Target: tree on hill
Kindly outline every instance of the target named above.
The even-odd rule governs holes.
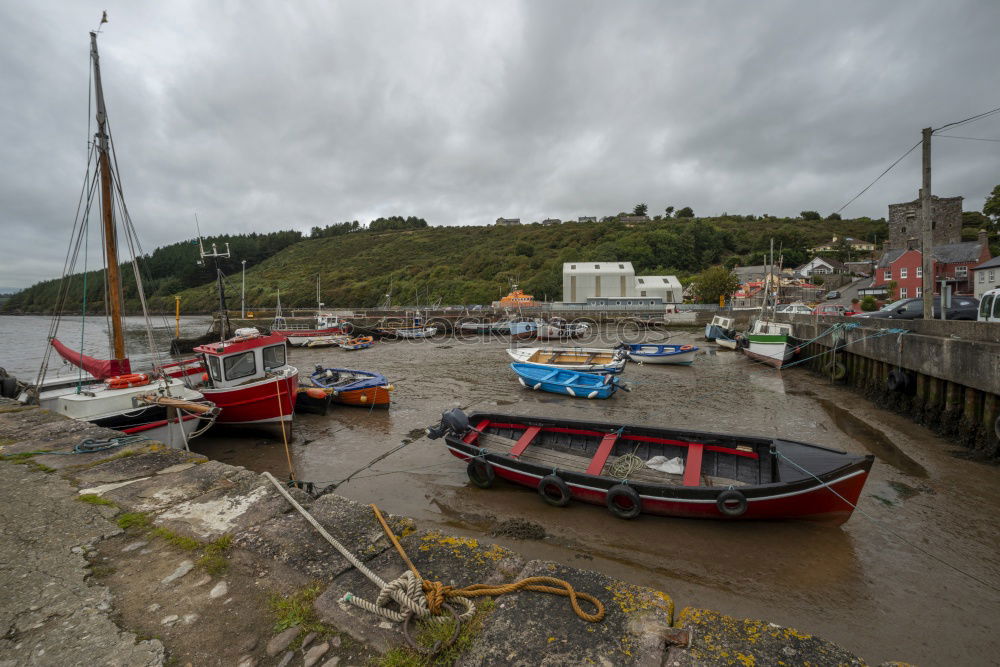
[[[639,203],[634,207],[633,211],[633,215],[638,216],[646,216],[648,208],[646,203]]]
[[[383,217],[378,218],[370,223],[368,227],[369,231],[384,231],[414,229],[419,229],[428,227],[427,220],[413,216],[409,216],[405,219],[401,216],[391,216],[387,218]]]
[[[993,189],[991,193],[986,200],[982,212],[993,219],[994,224],[1000,223],[1000,185],[996,185]]]
[[[667,206],[665,210],[665,216],[663,217],[670,218],[673,214],[675,207],[673,206]]]
[[[821,220],[820,214],[816,211],[806,210],[808,211],[800,211],[800,217],[804,220]]]
[[[713,266],[699,273],[694,279],[696,299],[701,303],[717,303],[722,296],[728,297],[739,287],[739,281],[736,276],[723,266]]]
[[[829,220],[841,220],[842,218],[840,214],[835,212],[833,212],[828,215],[826,219]]]
[[[680,218],[694,218],[694,213],[692,207],[683,207],[677,211],[675,217]]]

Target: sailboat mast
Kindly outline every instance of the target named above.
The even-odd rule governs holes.
[[[108,297],[108,309],[112,330],[112,355],[117,361],[126,359],[123,323],[122,302],[122,288],[117,253],[117,238],[114,217],[109,142],[106,126],[106,112],[99,63],[96,32],[91,32],[91,55],[93,66],[96,104],[98,167],[101,190],[101,208],[104,233]]]

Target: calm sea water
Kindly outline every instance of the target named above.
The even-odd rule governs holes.
[[[0,316],[0,365],[10,374],[22,380],[33,380],[37,375],[45,354],[51,318],[42,316]],[[60,341],[75,350],[83,349],[83,353],[100,358],[109,358],[109,328],[104,317],[90,316],[85,318],[77,316],[61,318],[56,336]],[[126,342],[127,352],[135,369],[150,365],[152,357],[143,317],[126,317]],[[175,331],[173,318],[158,316],[151,318],[154,343],[159,354],[166,355]],[[206,316],[192,316],[181,318],[181,336],[202,335],[211,323],[211,318]],[[52,352],[47,377],[77,374],[77,369]]]

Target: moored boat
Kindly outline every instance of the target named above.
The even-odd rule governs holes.
[[[339,343],[339,345],[342,349],[349,350],[359,350],[368,348],[372,346],[374,339],[372,336],[360,336],[355,338],[347,339]]]
[[[537,329],[536,338],[540,340],[561,340],[581,337],[590,332],[590,324],[583,322],[576,322],[570,323],[561,318],[556,317],[546,321],[542,319],[536,319]]]
[[[507,349],[509,356],[516,362],[547,366],[551,368],[557,368],[592,373],[620,373],[623,369],[627,360],[627,352],[620,349],[594,348],[548,348],[526,347]]]
[[[281,335],[287,340],[289,345],[296,346],[302,346],[316,339],[325,339],[350,332],[350,323],[342,320],[336,315],[328,313],[317,312],[313,325],[305,324],[289,324],[285,317],[276,317],[271,328],[271,333]]]
[[[513,319],[496,323],[492,325],[491,332],[503,336],[508,336],[514,339],[529,339],[534,338],[537,332],[538,326],[536,322],[532,320],[520,320]]]
[[[532,364],[520,363],[513,363],[509,365],[517,375],[521,385],[530,389],[589,399],[609,399],[621,385],[619,377],[609,374],[604,375],[567,370]]]
[[[329,347],[342,346],[342,344],[349,340],[349,337],[345,335],[334,335],[332,336],[319,336],[307,338],[301,345],[303,347],[315,348],[322,347]]]
[[[720,315],[714,315],[710,323],[706,324],[705,331],[705,339],[708,341],[714,341],[721,337],[732,339],[735,333],[734,328],[734,318]]]
[[[391,392],[395,389],[381,373],[350,369],[326,368],[319,365],[310,376],[309,385],[300,388],[298,400],[307,405],[312,400],[322,400],[324,394],[329,397],[329,401],[347,405],[367,407],[388,407],[391,401]]]
[[[811,444],[776,438],[700,432],[694,430],[489,413],[465,414],[457,408],[443,414],[440,423],[426,430],[431,439],[443,437],[450,453],[467,462],[469,478],[478,486],[488,488],[496,477],[534,489],[549,503],[561,507],[573,500],[606,506],[616,517],[631,519],[642,513],[665,516],[719,519],[806,519],[842,523],[850,518],[875,459],[872,455],[859,456]]]
[[[624,348],[631,360],[639,363],[660,364],[688,365],[692,364],[699,349],[698,347],[691,345],[683,345],[652,343],[623,344]]]
[[[264,336],[252,329],[238,336],[219,342],[196,347],[194,351],[201,356],[206,372],[198,389],[222,409],[217,424],[266,428],[288,429],[293,419],[295,397],[298,384],[298,369],[288,364],[286,358],[286,340],[276,333]]]
[[[790,324],[758,319],[754,323],[750,331],[746,333],[747,346],[743,350],[745,355],[754,360],[779,368],[791,361],[799,349],[800,341],[792,335],[792,325]]]

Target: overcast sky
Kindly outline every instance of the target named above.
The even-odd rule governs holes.
[[[193,236],[196,211],[204,233],[267,231],[397,214],[423,216],[433,225],[484,225],[500,216],[534,220],[612,214],[646,201],[652,215],[668,206],[692,206],[698,215],[742,213],[793,215],[804,209],[834,212],[920,138],[920,131],[1000,106],[1000,1],[848,2],[755,1],[711,2],[456,1],[408,2],[32,2],[0,1],[4,37],[0,44],[0,135],[5,159],[0,164],[0,287],[21,287],[60,273],[84,170],[88,136],[89,33],[106,8],[110,19],[99,39],[104,85],[128,204],[146,249]],[[934,142],[934,193],[966,196],[965,210],[977,210],[1000,177],[1000,143],[941,139]],[[843,214],[885,217],[887,203],[915,199],[921,176],[918,149]],[[952,132],[967,137],[1000,138],[999,114]]]

